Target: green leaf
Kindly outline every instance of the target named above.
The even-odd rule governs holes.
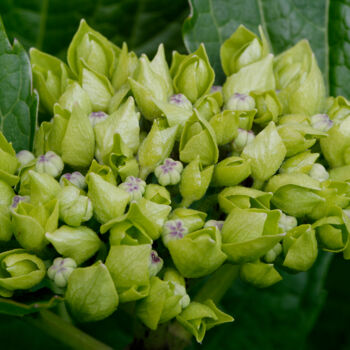
[[[344,53],[348,48],[348,38],[350,31],[350,26],[347,20],[350,7],[348,2],[320,0],[248,0],[244,1],[238,0],[189,0],[192,10],[190,15],[186,20],[183,26],[183,34],[186,48],[191,52],[195,51],[201,42],[205,44],[208,55],[216,73],[217,83],[223,83],[224,75],[220,65],[220,47],[226,39],[228,39],[241,23],[258,35],[258,26],[262,25],[275,55],[289,48],[302,39],[307,38],[316,56],[320,68],[324,75],[330,94],[335,96],[340,94],[349,97],[348,84],[348,78],[350,71],[350,60]]]
[[[127,41],[129,48],[139,53],[144,52],[148,54],[155,53],[160,42],[166,42],[169,54],[174,49],[184,50],[180,34],[182,21],[188,12],[187,0],[179,0],[170,2],[166,0],[150,0],[146,1],[130,0],[103,0],[99,1],[91,0],[18,0],[16,1],[0,1],[0,10],[10,38],[18,38],[27,49],[34,46],[45,52],[63,57],[65,51],[78,27],[81,18],[85,18],[88,24],[97,31],[101,33],[118,45],[121,45],[123,41]]]
[[[47,300],[30,303],[27,304],[15,301],[11,299],[0,298],[0,314],[3,314],[17,316],[23,316],[29,314],[38,312],[44,309],[52,308],[53,307],[63,300],[60,296],[55,295]]]
[[[2,131],[8,141],[13,143],[13,147],[17,151],[24,149],[31,149],[33,142],[36,123],[38,100],[38,96],[32,89],[32,80],[31,69],[29,59],[23,47],[16,39],[11,47],[11,45],[7,37],[4,26],[0,17],[0,64],[1,68],[0,77],[0,131]]]

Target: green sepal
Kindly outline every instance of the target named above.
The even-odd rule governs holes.
[[[230,142],[237,136],[240,119],[239,118],[239,113],[232,111],[227,110],[215,115],[211,118],[209,122],[213,129],[215,133],[218,146],[224,145]]]
[[[244,180],[249,176],[251,172],[250,165],[250,161],[242,158],[233,156],[234,157],[229,157],[223,160],[216,165],[215,166],[213,175],[211,183],[211,186],[234,186],[240,183]]]
[[[221,236],[219,231],[214,227],[209,227],[187,234],[184,238],[177,240],[172,240],[168,242],[168,248],[173,261],[176,267],[182,275],[187,278],[198,278],[208,275],[221,266],[226,259],[226,255],[221,250]]]
[[[220,91],[216,91],[205,95],[201,97],[201,98],[197,100],[194,106],[197,110],[202,119],[209,121],[211,117],[212,117],[217,114],[220,113],[222,105],[223,105],[223,97]]]
[[[252,91],[250,94],[255,100],[257,112],[254,119],[254,123],[264,126],[268,124],[270,121],[277,122],[279,116],[282,112],[282,106],[274,89],[270,91],[260,92]]]
[[[10,186],[14,186],[18,183],[19,179],[15,174],[16,171],[19,165],[19,163],[16,157],[16,153],[12,146],[12,143],[8,142],[2,132],[0,130],[0,180],[7,182]]]
[[[168,190],[163,186],[156,184],[148,184],[145,189],[144,198],[159,204],[171,205],[171,196]]]
[[[134,246],[124,245],[112,245],[106,260],[106,265],[110,273],[118,293],[121,303],[138,300],[144,298],[148,295],[150,286],[150,276],[149,269],[151,249],[151,244],[143,244]]]
[[[318,254],[317,240],[316,239],[315,230],[309,224],[305,225],[298,226],[288,231],[283,241],[283,250],[285,258],[282,265],[296,271],[307,271],[312,266],[316,259]]]
[[[279,172],[282,173],[303,173],[308,174],[310,171],[313,165],[316,161],[320,155],[319,153],[311,153],[311,151],[307,151],[305,152],[299,153],[296,155],[285,160],[281,166]]]
[[[189,163],[194,160],[199,156],[202,166],[214,164],[218,161],[219,152],[215,132],[210,124],[199,116],[197,111],[195,110],[191,117],[187,121],[181,135],[179,150],[180,154],[180,160],[184,162]]]
[[[99,163],[94,159],[93,160],[88,171],[86,175],[86,178],[90,173],[94,173],[98,175],[104,180],[112,184],[113,185],[117,185],[117,182],[112,170],[108,165],[103,165]]]
[[[204,225],[207,214],[204,212],[192,209],[186,208],[176,208],[176,209],[172,211],[169,217],[169,220],[174,220],[179,219],[181,220],[188,231],[190,233],[194,231],[200,230]]]
[[[181,314],[176,317],[177,321],[188,331],[193,335],[194,335],[198,343],[201,343],[205,335],[206,331],[212,328],[217,325],[224,323],[231,322],[234,320],[231,316],[225,313],[218,309],[212,300],[207,300],[201,303],[195,301],[190,303],[188,307],[183,310]]]
[[[329,170],[330,179],[334,181],[346,182],[350,182],[350,165],[346,165],[346,166],[337,167]]]
[[[98,321],[110,316],[117,308],[119,301],[117,292],[110,274],[106,266],[100,261],[91,266],[75,269],[71,274],[68,280],[67,290],[65,294],[65,301],[73,317],[81,322]]]

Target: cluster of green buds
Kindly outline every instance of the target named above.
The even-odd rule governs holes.
[[[177,321],[201,343],[207,329],[234,320],[218,308],[212,296],[222,295],[227,287],[208,278],[233,266],[238,268],[240,278],[259,288],[271,286],[282,279],[281,271],[305,271],[313,265],[320,249],[341,253],[350,260],[350,103],[343,97],[326,99],[323,78],[308,42],[304,40],[274,58],[263,32],[258,36],[242,26],[223,44],[220,51],[222,66],[227,77],[223,86],[213,86],[215,75],[203,45],[191,54],[174,53],[169,67],[161,44],[153,59],[130,52],[125,44],[120,48],[92,29],[83,20],[68,49],[67,63],[34,49],[30,50],[34,84],[40,95],[40,109],[51,116],[51,120],[42,123],[36,133],[33,153],[26,150],[16,153],[0,132],[0,242],[11,242],[17,249],[0,251],[0,295],[7,298],[17,294],[17,290],[29,290],[45,279],[54,292],[63,294],[68,311],[79,322],[96,321],[108,317],[123,303],[132,303],[133,315],[153,331],[161,324]],[[190,286],[192,279],[203,279],[204,287],[199,292]]]

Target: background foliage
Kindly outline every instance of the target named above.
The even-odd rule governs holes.
[[[331,254],[321,254],[315,267],[309,272],[296,275],[284,275],[283,282],[265,290],[257,290],[241,282],[236,282],[222,301],[222,308],[236,317],[236,322],[217,328],[208,335],[200,349],[303,349],[350,349],[350,338],[348,331],[350,310],[349,295],[350,289],[349,264],[337,256],[333,261]],[[187,50],[194,51],[203,41],[217,73],[217,82],[222,82],[223,78],[219,60],[219,47],[241,22],[256,33],[260,23],[268,36],[273,52],[277,54],[303,38],[308,38],[323,72],[330,94],[350,96],[349,84],[350,70],[350,0],[190,0],[191,14],[183,24],[183,36]],[[117,44],[127,41],[130,49],[152,55],[160,42],[166,43],[168,58],[173,49],[185,52],[181,31],[183,21],[190,12],[187,0],[0,0],[0,13],[11,42],[17,38],[26,50],[33,46],[64,59],[67,47],[82,17],[93,27]],[[16,110],[7,106],[5,101],[0,99],[0,127],[13,141],[17,149],[28,147],[31,143],[36,104],[36,98],[30,87],[30,82],[27,78],[28,64],[21,46],[17,42],[0,47],[0,89],[8,91],[7,98],[12,98],[14,102],[10,107],[17,106],[26,119],[22,120],[16,117]],[[25,322],[25,318],[0,315],[0,342],[12,349],[24,347],[28,349],[65,349],[61,346],[32,325]],[[83,325],[81,329],[116,349],[124,349],[132,340],[130,321],[121,309],[116,315],[98,323]],[[9,77],[14,79],[25,78],[22,87],[8,90]],[[6,118],[16,121],[7,127]],[[11,68],[8,63],[11,58],[14,64]],[[17,137],[19,130],[23,131],[21,137]],[[192,349],[201,347],[194,343]]]

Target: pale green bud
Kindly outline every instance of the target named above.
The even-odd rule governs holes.
[[[209,121],[211,117],[219,113],[220,113],[222,104],[223,104],[223,98],[221,92],[214,92],[205,95],[196,101],[196,102],[194,106],[197,110],[202,119]]]
[[[163,164],[157,167],[154,172],[156,177],[158,181],[162,186],[175,185],[179,183],[181,178],[181,174],[183,169],[183,166],[181,162],[173,160],[174,159],[168,158],[164,160]]]
[[[141,199],[145,191],[146,183],[146,182],[139,178],[132,176],[128,176],[123,183],[119,185],[119,188],[129,194],[131,202],[132,201]]]
[[[47,272],[49,278],[54,281],[54,282],[58,287],[62,288],[66,287],[67,283],[69,277],[73,271],[77,266],[76,262],[73,259],[69,258],[63,258],[59,257],[55,259],[54,259],[53,263],[49,268]]]
[[[56,198],[59,202],[60,219],[69,225],[74,226],[80,226],[82,222],[90,220],[93,214],[93,210],[92,206],[91,201],[87,196],[80,195],[80,189],[74,186],[64,186],[58,194]]]
[[[260,92],[254,92],[256,91],[251,92],[251,96],[255,99],[257,112],[256,116],[254,118],[254,123],[259,124],[264,126],[271,121],[277,122],[279,117],[282,112],[282,106],[275,91],[271,90],[272,91]]]
[[[290,216],[285,214],[282,212],[281,211],[281,216],[279,220],[278,225],[282,230],[283,232],[287,232],[297,226],[297,220],[294,216]]]
[[[157,252],[154,250],[152,250],[150,254],[149,271],[150,277],[156,276],[163,266],[163,259],[159,257]]]
[[[241,93],[236,92],[230,97],[226,103],[224,108],[228,110],[237,111],[246,111],[253,110],[255,107],[255,102],[254,98],[247,94]]]
[[[174,295],[178,295],[182,297],[181,298],[179,301],[179,303],[182,309],[186,308],[190,303],[190,298],[186,291],[186,288],[182,285],[178,283],[171,281],[175,288],[174,289]]]
[[[86,183],[85,178],[80,172],[76,171],[72,173],[66,173],[62,175],[59,182],[61,186],[65,186],[71,184],[82,190],[85,189],[87,184]]]
[[[279,243],[277,243],[274,247],[265,254],[264,259],[267,263],[273,263],[278,256],[279,255],[282,253],[283,249],[281,244]]]
[[[239,114],[233,111],[229,111],[227,110],[217,114],[211,118],[209,122],[213,129],[215,133],[218,146],[219,145],[224,145],[232,141],[237,135],[240,122]]]
[[[237,137],[233,140],[232,145],[233,151],[238,154],[241,154],[244,148],[254,140],[255,136],[253,131],[251,130],[248,131],[244,129],[240,128],[237,129],[238,133]]]
[[[315,179],[321,182],[325,181],[329,178],[329,174],[323,165],[318,163],[314,163],[316,164],[313,164],[309,173],[310,176]]]
[[[55,178],[61,175],[62,172],[64,167],[64,164],[61,158],[55,152],[49,151],[46,154],[39,156],[36,162],[35,170],[39,173],[46,173],[50,175]]]
[[[20,165],[19,164],[19,169],[23,168],[25,166],[35,159],[35,157],[33,153],[29,151],[25,150],[22,150],[16,154],[17,159]]]

